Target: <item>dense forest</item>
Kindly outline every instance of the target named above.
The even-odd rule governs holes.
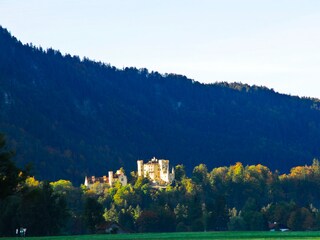
[[[310,230],[320,230],[320,164],[316,158],[311,166],[298,166],[291,169],[290,173],[280,175],[278,171],[272,171],[267,167],[260,164],[256,165],[244,165],[239,162],[233,165],[214,168],[210,171],[205,164],[200,164],[194,167],[191,176],[187,175],[183,165],[175,165],[176,181],[165,189],[154,189],[147,178],[137,177],[136,172],[126,173],[130,176],[129,183],[124,187],[118,182],[111,187],[107,184],[95,183],[90,189],[83,186],[74,186],[69,180],[60,180],[53,182],[39,181],[30,175],[28,169],[17,168],[11,159],[12,155],[4,146],[4,138],[0,135],[0,236],[15,236],[15,229],[22,227],[26,228],[29,236],[72,234],[105,233],[107,223],[117,223],[127,232],[217,231],[267,230],[289,229],[293,231]],[[109,232],[116,233],[117,227]]]
[[[9,146],[16,151],[14,161],[21,167],[28,162],[33,164],[33,174],[38,180],[46,179],[52,181],[68,178],[79,185],[85,175],[102,175],[109,170],[124,166],[129,171],[136,170],[136,159],[149,159],[154,156],[170,160],[174,165],[183,164],[190,175],[194,166],[204,162],[209,168],[241,162],[245,165],[261,163],[281,172],[288,172],[292,166],[312,164],[312,159],[320,157],[320,102],[316,99],[302,98],[280,94],[266,88],[236,83],[203,84],[179,75],[150,72],[146,69],[127,68],[119,69],[103,63],[68,55],[62,55],[58,50],[38,48],[29,44],[24,45],[14,37],[5,28],[0,28],[0,131],[6,134]]]

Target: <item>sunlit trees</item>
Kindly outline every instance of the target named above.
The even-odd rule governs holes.
[[[182,165],[179,165],[175,166],[175,181],[180,181],[186,177],[186,175],[185,166],[181,164]]]
[[[114,203],[118,206],[124,207],[128,205],[129,204],[135,205],[138,203],[137,199],[137,195],[136,195],[133,187],[129,184],[125,186],[118,185],[117,190],[113,197],[113,199]]]
[[[180,175],[179,179],[169,186],[159,189],[153,188],[148,179],[141,177],[134,177],[126,187],[117,182],[113,186],[97,184],[89,188],[83,187],[74,187],[69,180],[60,180],[53,182],[39,181],[33,177],[28,177],[24,182],[19,182],[18,187],[4,199],[0,201],[0,233],[9,235],[18,224],[30,228],[29,235],[52,235],[60,233],[94,233],[101,224],[107,222],[117,222],[130,231],[134,232],[185,231],[218,231],[233,230],[237,231],[248,230],[267,230],[271,224],[276,231],[282,228],[289,228],[293,230],[315,230],[320,229],[319,199],[320,193],[319,180],[320,170],[318,161],[314,160],[312,166],[299,166],[292,169],[290,173],[281,175],[276,171],[272,172],[269,168],[260,164],[247,166],[237,163],[233,165],[211,169],[210,173],[205,164],[200,164],[193,169],[192,176],[188,178],[182,165],[176,167]]]
[[[110,222],[118,222],[119,220],[119,214],[114,204],[112,204],[110,209],[109,207],[109,209],[105,208],[103,216],[105,220],[105,221]]]
[[[192,180],[197,184],[199,184],[204,185],[208,183],[208,170],[206,165],[205,164],[201,164],[197,166],[193,169],[192,176]]]

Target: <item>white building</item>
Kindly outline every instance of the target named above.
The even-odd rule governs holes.
[[[113,173],[113,171],[109,171],[108,174],[108,178],[107,176],[99,177],[92,176],[90,177],[86,176],[85,178],[84,185],[89,188],[95,183],[108,184],[111,188],[117,180],[118,181],[124,186],[127,185],[127,177],[121,170],[117,170],[116,174]]]
[[[175,178],[174,168],[173,167],[170,174],[169,169],[169,160],[165,160],[161,159],[159,160],[154,157],[155,158],[151,159],[148,163],[144,163],[142,159],[137,161],[138,171],[138,176],[148,177],[149,178],[155,183],[162,184],[162,183],[167,184],[169,184],[173,182]]]

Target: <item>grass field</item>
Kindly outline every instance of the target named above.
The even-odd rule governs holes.
[[[207,240],[212,239],[219,240],[234,239],[232,240],[241,239],[261,240],[264,239],[272,240],[291,239],[320,239],[320,232],[193,232],[191,233],[165,233],[143,234],[133,234],[111,235],[91,235],[69,236],[45,237],[26,237],[26,239],[43,240],[109,240],[130,240],[146,239],[155,240],[173,240],[177,239],[190,240],[196,239]],[[0,240],[9,240],[20,239],[22,238],[0,238]]]

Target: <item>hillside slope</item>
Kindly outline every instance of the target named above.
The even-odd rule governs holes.
[[[313,158],[320,156],[320,102],[314,99],[304,99],[281,94],[265,88],[234,83],[201,84],[183,76],[171,74],[162,75],[156,72],[149,72],[145,69],[126,68],[122,69],[68,55],[62,56],[59,51],[50,49],[44,50],[23,44],[9,34],[6,29],[0,28],[0,131],[7,135],[9,145],[16,150],[16,161],[20,164],[33,162],[35,175],[39,178],[53,180],[65,177],[79,183],[85,174],[101,175],[112,169],[123,166],[128,170],[136,170],[136,159],[148,159],[154,156],[171,160],[172,164],[185,164],[189,172],[197,164],[204,163],[211,167],[225,165],[240,161],[246,164],[260,163],[281,171],[288,171],[290,167],[311,162]]]

